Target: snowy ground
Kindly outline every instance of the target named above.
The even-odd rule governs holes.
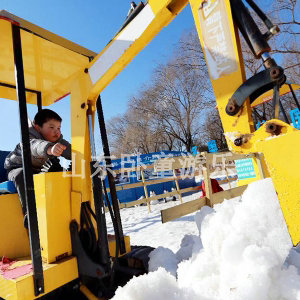
[[[179,201],[151,205],[152,212],[148,213],[147,206],[140,206],[121,210],[124,233],[130,235],[131,245],[148,245],[156,248],[151,254],[149,265],[150,270],[149,274],[134,278],[124,287],[117,290],[114,300],[165,300],[169,299],[204,300],[216,299],[221,300],[261,300],[268,299],[273,300],[300,299],[300,255],[292,245],[271,179],[251,183],[242,196],[224,202],[212,208],[204,207],[199,212],[188,215],[161,225],[160,210],[171,206],[178,205]],[[184,201],[189,201],[200,196],[202,192],[184,198]],[[112,224],[108,221],[108,231],[112,234]]]
[[[121,216],[124,234],[130,236],[131,245],[145,245],[155,247],[155,248],[161,246],[169,248],[173,251],[178,251],[182,239],[187,232],[191,234],[198,234],[198,230],[194,218],[195,213],[188,215],[174,221],[163,224],[161,222],[160,210],[168,208],[180,204],[179,200],[175,201],[170,200],[166,203],[160,202],[161,203],[151,204],[151,213],[148,212],[147,206],[139,206],[127,208],[121,210]],[[201,196],[203,192],[199,192],[183,198],[183,202],[189,201],[197,198]],[[108,233],[113,234],[113,229],[110,217],[107,214],[108,222]]]
[[[182,217],[171,222],[163,224],[161,222],[161,218],[160,211],[167,208],[179,205],[180,204],[179,200],[175,201],[168,199],[167,203],[155,201],[151,201],[151,213],[148,212],[147,206],[139,206],[123,209],[121,211],[121,216],[124,234],[130,236],[131,245],[142,245],[151,246],[156,248],[162,246],[170,249],[175,252],[179,249],[182,238],[187,234],[193,234],[197,235],[199,234],[197,226],[195,222],[195,216],[196,212]],[[189,196],[183,197],[183,202],[187,202],[198,198],[202,196],[202,192],[201,191]],[[109,214],[107,212],[108,233],[113,235],[113,228]],[[229,189],[229,184],[223,184],[221,185],[224,190]],[[231,187],[237,187],[237,182],[231,182]],[[198,181],[202,179],[199,176]]]

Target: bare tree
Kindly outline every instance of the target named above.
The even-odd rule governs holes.
[[[206,143],[210,140],[215,140],[217,144],[219,149],[222,150],[227,149],[227,145],[226,140],[224,135],[224,131],[220,117],[218,110],[215,108],[216,109],[210,111],[210,115],[208,119],[207,117],[204,124],[206,131],[205,129],[204,135],[203,137]]]
[[[160,66],[157,68],[151,85],[142,91],[139,97],[133,98],[130,105],[132,109],[143,112],[144,114],[148,113],[152,117],[152,121],[157,124],[161,124],[166,135],[179,141],[184,145],[186,150],[190,152],[195,140],[201,132],[200,121],[200,113],[204,111],[210,103],[206,97],[207,89],[204,84],[205,78],[202,79],[193,69],[177,64],[177,60],[170,62],[164,66]]]

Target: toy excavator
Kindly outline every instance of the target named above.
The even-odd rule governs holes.
[[[16,261],[2,260],[0,278],[0,299],[31,299],[42,298],[57,299],[64,293],[71,295],[62,299],[83,297],[88,299],[111,298],[118,285],[123,285],[133,276],[147,272],[148,255],[152,248],[130,245],[129,237],[124,236],[113,177],[108,173],[111,202],[107,201],[116,235],[107,235],[104,205],[106,200],[105,185],[98,176],[92,176],[97,170],[93,130],[97,110],[106,164],[111,164],[100,94],[106,87],[145,46],[166,26],[175,18],[186,5],[190,4],[210,75],[228,144],[231,150],[238,153],[263,153],[265,163],[265,171],[273,180],[293,244],[298,245],[300,237],[300,162],[298,154],[300,143],[300,132],[286,122],[279,120],[280,98],[280,88],[286,86],[284,71],[269,55],[270,49],[267,40],[279,31],[252,0],[246,1],[267,26],[267,32],[262,34],[242,0],[150,0],[146,3],[132,4],[125,22],[120,30],[102,52],[97,54],[71,42],[5,11],[0,11],[0,97],[18,101],[19,109],[24,175],[29,231],[23,229],[21,208],[17,194],[10,182],[1,182],[6,194],[0,195],[0,221],[0,255]],[[70,93],[71,99],[72,172],[49,172],[33,175],[31,166],[26,103],[37,104],[38,109],[52,104]],[[268,121],[255,132],[251,115],[251,104],[267,92],[273,91],[274,118]],[[265,70],[246,80],[238,29],[242,34],[256,58],[263,60]],[[4,266],[19,268],[30,263],[33,271],[20,277],[5,276]]]

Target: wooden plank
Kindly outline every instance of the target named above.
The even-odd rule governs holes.
[[[170,192],[162,194],[157,195],[150,197],[147,198],[147,202],[149,202],[155,200],[156,200],[168,197],[175,195],[179,194],[178,193],[177,191],[173,191],[171,192]]]
[[[247,187],[247,185],[245,185],[243,186],[237,187],[232,189],[223,191],[216,193],[213,194],[210,200],[212,205],[217,204],[223,202],[224,199],[231,199],[235,197],[239,196],[244,192]]]
[[[210,202],[212,194],[212,187],[211,183],[210,176],[209,168],[203,167],[202,169],[204,178],[205,186],[206,198],[207,196],[209,206],[211,206]]]
[[[144,187],[144,191],[147,204],[149,213],[151,212],[150,201],[148,201],[148,193],[147,186],[145,184],[144,170],[142,168],[141,172],[142,180]]]
[[[181,204],[161,211],[161,215],[162,223],[164,223],[183,216],[198,210],[205,205],[212,204],[212,206],[215,204],[222,203],[226,199],[231,199],[235,197],[239,196],[244,192],[247,187],[247,185],[242,186],[228,190],[216,193],[213,194],[211,199],[207,199],[206,197],[202,197],[198,199]]]
[[[180,192],[179,190],[180,194],[181,194],[192,191],[199,192],[199,190],[194,189],[197,187],[187,187],[189,188],[181,189],[180,188]]]
[[[230,182],[227,168],[226,167],[225,165],[226,178],[228,182],[229,186],[229,190],[230,189],[232,188]]]
[[[143,170],[150,169],[154,169],[154,164],[150,164],[152,165],[141,165],[128,168],[113,169],[110,171],[116,173],[114,174],[119,174],[121,173],[137,171],[137,172],[141,170],[142,168]],[[107,172],[105,170],[103,173],[103,176],[107,176]]]
[[[183,201],[182,203],[182,197],[180,193],[180,190],[178,180],[176,176],[176,172],[173,168],[173,176],[175,180],[176,190],[179,197],[180,202],[182,205]]]
[[[174,177],[169,177],[167,178],[163,178],[152,180],[146,181],[145,183],[146,185],[150,185],[160,183],[171,181],[174,181]]]
[[[202,197],[195,200],[190,201],[167,209],[161,210],[161,217],[162,223],[165,223],[174,219],[181,217],[185,215],[201,209],[202,207],[206,205],[206,197]]]
[[[180,192],[180,194],[185,193],[191,191],[193,191],[193,189],[196,193],[195,187],[187,187],[189,188],[181,189],[180,189],[178,194],[178,190],[170,192],[162,194],[157,195],[150,197],[148,197],[147,201],[151,201],[161,199],[172,196],[179,194]]]
[[[126,207],[126,203],[119,203],[119,208],[121,209]]]
[[[169,177],[167,178],[163,178],[152,180],[145,181],[145,183],[141,182],[134,183],[130,184],[126,184],[115,187],[118,189],[116,190],[124,190],[139,187],[143,187],[144,185],[148,186],[149,185],[160,183],[169,182],[169,181],[173,181],[174,179],[173,177]]]
[[[178,194],[177,191],[174,191],[162,194],[161,194],[146,198],[140,199],[134,201],[123,203],[121,203],[121,208],[128,207],[130,207],[144,203],[146,203],[146,201],[152,201],[165,198],[168,197]],[[191,191],[192,191],[196,188],[194,187],[190,187],[188,188],[187,188],[180,190],[180,193],[185,193]]]
[[[143,199],[139,199],[134,201],[124,203],[124,207],[127,208],[137,205],[139,205],[143,203],[146,203],[146,198],[141,198]]]
[[[218,180],[218,183],[221,184],[228,183],[230,180],[230,182],[238,180],[238,178],[236,177],[233,178],[229,177],[229,181],[226,179],[222,180]]]
[[[265,171],[263,166],[262,161],[264,158],[263,159],[263,154],[261,153],[256,153],[255,158],[256,156],[256,161],[257,163],[260,176],[260,180],[261,179],[267,178],[266,177]]]
[[[124,203],[120,203],[120,209],[124,208],[128,208],[137,205],[155,200],[161,199],[172,196],[178,194],[177,191],[172,191],[174,192],[163,193],[165,194],[156,195],[152,197],[144,198],[133,201],[128,202]],[[192,191],[196,190],[195,189],[195,187],[190,187],[188,188],[182,189],[178,192],[180,192],[180,194]],[[108,212],[108,208],[106,206],[105,211]]]
[[[129,184],[120,185],[116,186],[116,189],[117,191],[131,189],[131,188],[142,187],[145,185],[147,185],[146,186],[155,184],[160,183],[172,181],[176,180],[173,178],[175,177],[170,177],[166,178],[162,178],[153,180],[145,181],[145,184],[142,182],[135,183]],[[178,176],[175,178],[182,179],[182,176]],[[107,192],[111,191],[109,190],[111,189],[107,188]]]

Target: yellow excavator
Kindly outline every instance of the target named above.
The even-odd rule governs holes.
[[[288,123],[279,120],[280,98],[281,89],[293,88],[287,80],[283,70],[270,55],[268,39],[280,31],[252,0],[246,0],[248,6],[241,0],[148,0],[147,3],[131,4],[131,10],[120,30],[106,47],[98,54],[93,52],[5,11],[0,11],[0,98],[18,100],[21,132],[22,153],[28,220],[28,232],[23,227],[22,213],[18,195],[9,182],[1,177],[0,190],[5,191],[0,196],[0,256],[4,258],[0,264],[0,298],[5,299],[106,299],[112,297],[116,288],[124,284],[133,276],[147,272],[148,255],[152,248],[140,246],[131,246],[129,236],[124,236],[114,180],[111,174],[107,173],[112,204],[107,199],[106,187],[100,177],[90,175],[102,171],[97,169],[93,130],[97,112],[106,164],[111,164],[100,94],[107,86],[145,46],[189,4],[192,10],[201,45],[205,56],[220,115],[230,150],[237,153],[263,153],[265,172],[272,178],[293,244],[298,245],[300,237],[300,161],[298,156],[300,143],[300,132]],[[72,165],[68,172],[47,172],[33,175],[29,139],[26,103],[36,104],[38,109],[50,105],[70,94],[72,158]],[[271,94],[274,112],[273,117],[255,131],[251,113],[251,104],[263,101],[265,93]],[[246,80],[239,34],[240,32],[256,58],[262,59],[265,69]],[[109,208],[114,227],[115,235],[107,235],[104,205]],[[246,8],[250,6],[266,25],[266,32],[262,33]],[[15,277],[7,275],[6,270],[23,270],[25,266],[30,266],[30,272]]]

